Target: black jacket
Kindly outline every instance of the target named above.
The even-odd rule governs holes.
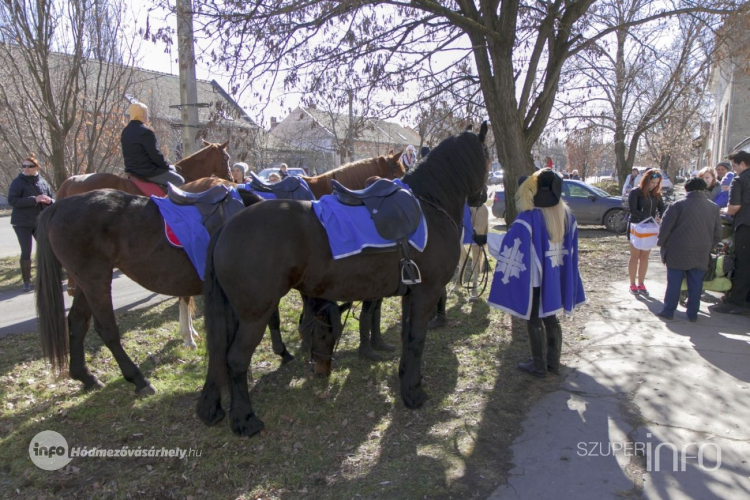
[[[125,172],[141,177],[148,178],[164,173],[169,170],[169,165],[158,148],[156,136],[153,131],[138,120],[131,120],[123,130],[121,136],[121,142],[125,168]]]
[[[638,223],[650,217],[656,217],[657,212],[662,215],[665,213],[665,205],[662,197],[655,198],[653,197],[646,198],[641,195],[642,192],[640,188],[633,188],[630,193],[628,199],[630,214],[630,222],[634,223]]]
[[[8,202],[13,208],[11,216],[11,225],[15,226],[36,228],[37,222],[37,217],[47,205],[35,202],[35,197],[39,195],[46,195],[54,199],[54,194],[46,181],[39,176],[28,176],[20,173],[11,183],[8,193]]]

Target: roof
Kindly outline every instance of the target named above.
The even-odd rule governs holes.
[[[297,142],[308,141],[329,142],[336,138],[343,140],[349,127],[349,119],[348,115],[324,111],[314,108],[298,107],[280,122],[272,131],[272,135]],[[386,121],[376,117],[357,117],[358,121],[363,119],[362,125],[356,132],[355,140],[361,142],[381,143],[396,145],[420,144],[420,138],[413,131],[393,122]]]

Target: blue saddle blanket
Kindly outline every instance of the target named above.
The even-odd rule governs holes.
[[[178,238],[202,281],[204,277],[206,258],[210,235],[202,223],[202,218],[200,212],[195,206],[187,205],[176,205],[167,198],[161,198],[152,196],[151,200],[156,204],[163,218]],[[231,196],[241,201],[241,198],[235,189],[230,189]]]
[[[299,179],[300,185],[299,189],[293,192],[293,199],[306,201],[315,199],[315,197],[306,181],[300,177]],[[273,193],[260,191],[253,189],[251,183],[247,183],[243,184],[239,184],[237,187],[254,193],[258,196],[267,200],[274,200],[279,198]]]
[[[396,246],[397,242],[383,239],[378,233],[368,211],[365,206],[350,206],[341,204],[335,195],[325,195],[317,201],[312,202],[314,211],[327,233],[330,247],[334,259],[340,259],[361,253],[365,248],[384,248]],[[425,249],[428,237],[426,221],[423,213],[417,229],[408,237],[409,244],[421,253]],[[409,186],[398,180],[393,180],[401,187],[410,191]]]

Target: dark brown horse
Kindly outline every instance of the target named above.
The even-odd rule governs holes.
[[[196,153],[182,159],[175,164],[178,173],[184,177],[186,183],[203,178],[208,178],[214,176],[221,179],[232,180],[229,164],[230,157],[226,150],[229,141],[222,144],[216,143],[210,143],[204,140],[204,147]],[[136,195],[142,194],[135,184],[128,179],[111,173],[95,173],[89,174],[72,176],[62,183],[56,194],[56,200],[98,189],[110,188]]]
[[[250,436],[262,430],[264,424],[254,413],[248,392],[247,373],[252,356],[265,331],[265,326],[280,300],[292,287],[304,295],[334,301],[370,300],[394,295],[400,286],[399,252],[364,254],[333,260],[326,233],[316,216],[310,203],[289,201],[281,211],[279,202],[258,203],[244,210],[213,234],[208,251],[204,288],[207,344],[209,353],[208,373],[197,408],[198,417],[206,424],[215,424],[226,415],[221,405],[221,388],[228,380],[231,390],[230,427],[236,434]],[[428,322],[445,285],[450,281],[459,258],[463,207],[468,198],[469,205],[478,206],[486,192],[487,171],[484,142],[488,127],[484,122],[479,133],[466,132],[443,141],[403,180],[420,201],[429,234],[425,250],[411,254],[421,271],[422,282],[412,287],[402,300],[402,356],[399,369],[402,399],[408,408],[418,408],[425,402],[426,394],[422,388],[421,360]],[[318,372],[329,373],[332,348],[323,352],[312,352]],[[252,263],[247,262],[244,255],[253,255]]]
[[[103,386],[85,365],[84,340],[93,315],[95,329],[112,352],[126,379],[134,383],[138,394],[154,393],[153,388],[122,348],[112,305],[111,288],[113,270],[117,268],[134,281],[151,291],[170,296],[193,296],[202,292],[202,282],[184,250],[174,247],[168,243],[164,235],[164,221],[156,205],[148,197],[132,195],[116,190],[107,189],[94,191],[58,201],[43,212],[38,221],[37,240],[37,305],[40,335],[43,351],[55,369],[61,370],[68,366],[68,353],[70,357],[70,376],[82,382],[87,390]],[[77,284],[76,290],[66,325],[61,283],[61,264]],[[240,191],[245,206],[262,201],[256,194]]]
[[[302,177],[307,183],[317,200],[323,195],[332,194],[331,180],[335,180],[343,185],[352,189],[361,189],[365,187],[365,181],[369,178],[375,176],[388,179],[402,178],[406,171],[400,162],[401,152],[394,154],[391,150],[388,155],[370,159],[366,159],[353,162],[314,177]]]

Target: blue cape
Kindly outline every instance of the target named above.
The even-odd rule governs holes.
[[[462,244],[467,245],[473,243],[473,235],[474,231],[473,227],[473,223],[470,208],[466,202],[464,206],[463,223],[463,231]]]
[[[503,239],[500,254],[495,271],[488,302],[492,306],[520,318],[529,320],[532,306],[532,267],[536,267],[541,280],[539,317],[551,316],[562,312],[571,313],[577,306],[585,301],[585,295],[578,267],[578,241],[577,224],[571,213],[567,232],[561,243],[555,244],[550,242],[542,211],[537,209],[520,213]]]
[[[325,195],[317,201],[312,202],[314,212],[325,229],[327,234],[332,254],[334,259],[339,259],[358,254],[368,247],[381,248],[396,246],[397,242],[383,239],[378,233],[366,207],[362,206],[349,206],[341,204],[335,195]],[[427,226],[423,213],[416,231],[410,235],[409,242],[419,253],[423,251],[427,243]],[[397,179],[392,182],[410,191],[409,186]]]

